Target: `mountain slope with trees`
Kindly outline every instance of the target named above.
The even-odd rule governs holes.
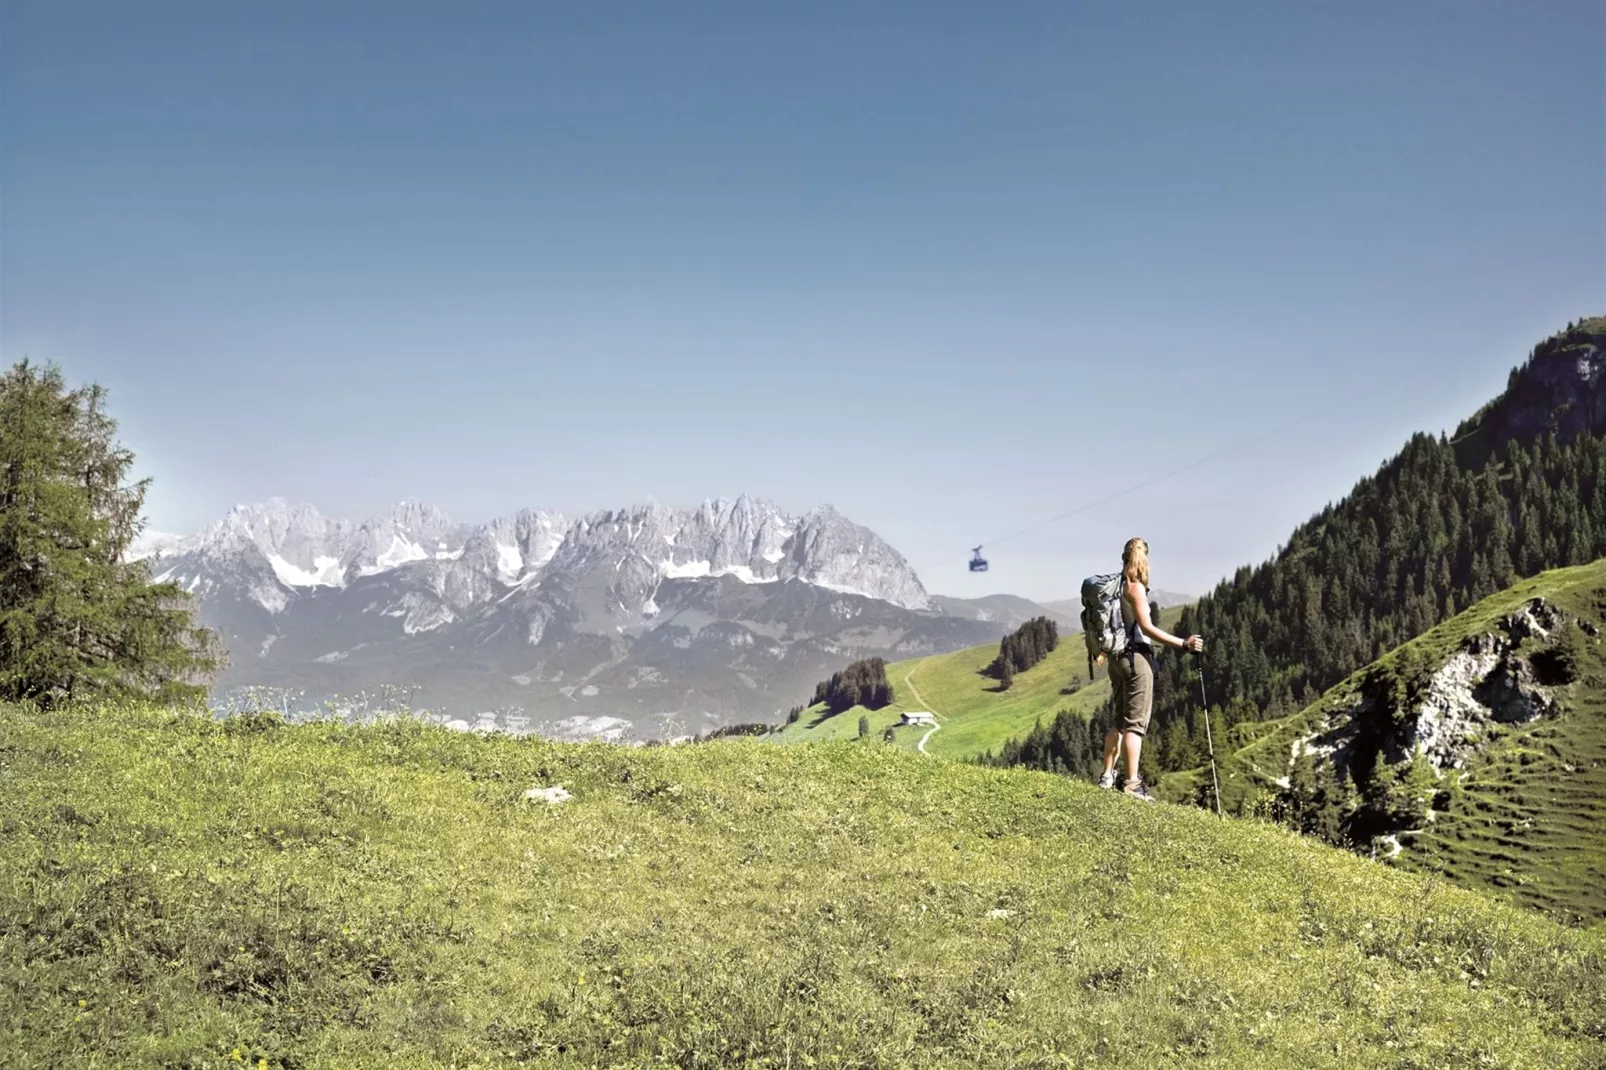
[[[1228,725],[1273,719],[1296,711],[1355,670],[1483,598],[1545,568],[1581,564],[1606,555],[1606,391],[1600,377],[1606,366],[1606,317],[1583,320],[1541,344],[1511,376],[1506,392],[1446,438],[1419,434],[1374,475],[1362,479],[1349,495],[1300,526],[1274,558],[1256,567],[1244,567],[1182,613],[1179,628],[1205,635],[1209,644],[1208,699]],[[1170,739],[1200,700],[1192,666],[1181,659],[1161,660],[1153,731]],[[1203,734],[1193,731],[1186,752],[1203,745]],[[1164,768],[1183,768],[1176,756],[1163,754]]]
[[[1606,559],[1586,566],[1548,571],[1490,597],[1348,677],[1302,712],[1272,722],[1239,725],[1217,739],[1223,805],[1229,813],[1262,815],[1333,843],[1391,859],[1404,867],[1440,873],[1468,887],[1502,890],[1521,902],[1575,922],[1606,920]],[[1173,801],[1197,801],[1210,796],[1208,768],[1164,776],[1158,794]]]

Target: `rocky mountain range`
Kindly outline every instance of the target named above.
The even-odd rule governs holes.
[[[935,601],[899,552],[827,505],[797,517],[746,496],[682,510],[647,504],[572,518],[530,509],[477,526],[457,524],[437,509],[412,501],[360,523],[327,518],[310,506],[278,500],[235,507],[225,518],[189,536],[144,533],[131,554],[149,560],[153,575],[178,584],[196,596],[201,620],[219,632],[231,656],[215,692],[226,701],[253,686],[297,693],[305,709],[394,686],[410,689],[412,703],[464,721],[496,711],[561,734],[657,735],[699,731],[735,720],[766,720],[807,697],[816,681],[856,657],[905,658],[994,641],[1036,605],[1004,614],[960,600]]]

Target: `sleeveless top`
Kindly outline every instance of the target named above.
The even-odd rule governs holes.
[[[1124,580],[1120,605],[1123,623],[1128,632],[1130,649],[1140,650],[1147,656],[1152,657],[1155,652],[1152,639],[1138,627],[1138,622],[1125,596]],[[1146,585],[1143,592],[1147,601],[1148,589]]]

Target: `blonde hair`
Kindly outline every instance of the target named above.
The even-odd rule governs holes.
[[[1132,538],[1127,541],[1122,551],[1123,576],[1126,581],[1140,583],[1147,589],[1149,582],[1148,544],[1141,538]]]

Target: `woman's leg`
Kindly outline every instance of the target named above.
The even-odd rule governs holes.
[[[1124,734],[1126,776],[1129,783],[1139,779],[1139,761],[1143,738],[1141,734],[1129,731]]]
[[[1116,657],[1110,660],[1108,673],[1118,726],[1126,720],[1131,676],[1123,659]],[[1113,771],[1120,744],[1121,729],[1117,727],[1107,731],[1104,742],[1104,776],[1113,776]]]
[[[1126,780],[1129,792],[1136,785],[1142,786],[1139,771],[1139,762],[1143,739],[1149,725],[1152,708],[1153,686],[1153,674],[1152,665],[1146,656],[1139,655],[1133,658],[1127,704],[1128,717],[1124,725],[1124,743],[1126,766]]]

